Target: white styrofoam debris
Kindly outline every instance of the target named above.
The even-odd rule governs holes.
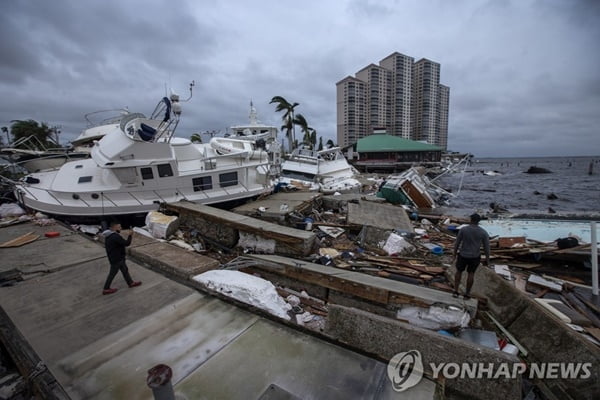
[[[260,236],[240,231],[239,236],[238,246],[244,249],[248,249],[252,250],[257,253],[270,254],[274,254],[276,244],[275,240],[271,239],[266,239]]]
[[[171,240],[167,243],[170,243],[181,248],[185,249],[189,251],[195,251],[195,248],[190,245],[187,243],[181,240]]]
[[[147,237],[153,238],[152,234],[148,231],[145,229],[138,227],[133,227],[133,230],[134,232]]]
[[[289,320],[290,318],[287,312],[291,309],[291,305],[285,302],[283,298],[279,296],[274,285],[270,282],[264,279],[238,271],[224,270],[212,270],[193,277],[194,280],[204,285],[209,289],[217,291],[225,295],[236,299],[244,303],[255,306],[283,319]]]
[[[412,306],[407,306],[397,311],[397,319],[405,320],[412,324],[423,328],[435,330],[455,328],[458,327],[467,327],[470,320],[470,316],[467,311],[448,307],[449,308],[432,305],[431,307],[427,308]]]
[[[20,216],[26,214],[26,212],[16,203],[6,203],[0,205],[0,217],[13,216]]]
[[[495,264],[494,267],[495,273],[500,275],[504,277],[509,280],[512,280],[512,277],[510,269],[508,265],[499,264]]]
[[[78,225],[78,230],[84,233],[86,233],[94,235],[100,232],[101,228],[99,225]]]
[[[292,307],[295,306],[299,306],[301,302],[299,297],[294,295],[289,295],[286,299],[287,303],[291,305]]]
[[[146,215],[145,222],[148,231],[156,238],[165,239],[175,232],[179,226],[179,221],[178,217],[174,216],[168,216],[159,212],[155,211],[151,211]]]
[[[411,244],[403,237],[394,233],[391,233],[388,238],[383,247],[383,250],[387,252],[389,255],[394,254],[410,253],[414,251],[415,247]]]

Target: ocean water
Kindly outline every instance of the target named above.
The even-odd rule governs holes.
[[[456,195],[450,198],[450,207],[489,211],[491,203],[496,203],[510,211],[529,210],[547,212],[550,208],[557,212],[600,212],[600,156],[594,157],[513,158],[492,158],[474,159],[464,172],[459,172],[441,177],[436,183],[440,186]],[[532,174],[524,173],[532,166],[544,168],[552,172],[545,174]],[[499,175],[490,176],[483,173],[491,171],[497,172]],[[592,167],[592,175],[589,174],[590,163]]]

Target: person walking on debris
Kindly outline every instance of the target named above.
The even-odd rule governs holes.
[[[482,228],[478,224],[481,219],[480,214],[474,214],[470,216],[470,224],[460,229],[455,243],[453,252],[455,265],[457,270],[455,280],[453,297],[458,297],[459,293],[458,291],[463,272],[466,268],[468,274],[466,287],[466,291],[463,298],[470,299],[470,293],[474,280],[474,274],[481,261],[481,256],[480,249],[483,244],[485,255],[485,266],[489,265],[490,251],[489,236],[487,232]]]
[[[115,293],[118,289],[109,287],[111,284],[118,271],[120,270],[126,282],[130,288],[140,286],[142,282],[133,280],[130,275],[126,263],[126,252],[125,248],[131,244],[132,240],[131,230],[126,241],[120,234],[122,228],[119,222],[114,221],[110,223],[110,228],[102,233],[105,238],[105,247],[108,259],[110,263],[110,270],[107,278],[105,282],[102,294],[106,295]]]

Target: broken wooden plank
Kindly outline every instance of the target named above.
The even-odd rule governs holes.
[[[511,267],[512,267],[529,270],[529,269],[533,269],[537,268],[542,267],[542,264],[536,263],[530,263],[520,262],[509,259],[504,263],[506,264]]]
[[[0,248],[20,247],[21,246],[32,242],[36,240],[41,236],[37,235],[32,232],[30,232],[16,238],[6,242],[0,244]]]
[[[516,244],[524,244],[526,243],[526,239],[523,235],[519,237],[502,237],[498,238],[498,247],[501,248],[512,248]]]
[[[529,354],[525,347],[521,345],[513,335],[501,324],[496,320],[490,312],[486,312],[487,315],[492,321],[508,338],[511,342],[513,344],[514,344],[525,357]]]

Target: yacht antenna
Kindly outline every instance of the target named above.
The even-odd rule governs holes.
[[[188,101],[192,98],[193,94],[193,88],[195,85],[195,81],[193,80],[189,85],[189,90],[190,94],[188,98],[185,100],[183,100],[183,102],[187,102]]]

